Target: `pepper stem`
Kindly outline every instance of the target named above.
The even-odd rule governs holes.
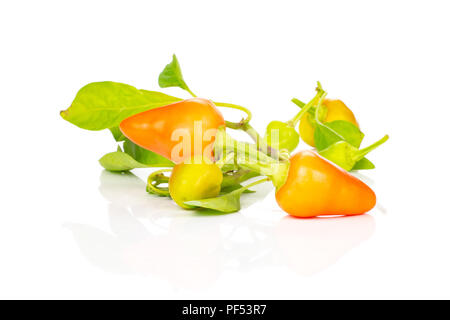
[[[224,107],[238,110],[242,111],[247,114],[247,117],[240,122],[239,123],[231,122],[227,122],[227,128],[229,124],[230,125],[229,127],[233,129],[239,129],[240,125],[241,127],[243,123],[248,123],[252,118],[252,113],[246,108],[242,106],[234,104],[228,103],[218,102],[214,102],[215,105],[220,107]]]
[[[159,187],[158,186],[163,183],[168,183],[169,179],[169,178],[164,175],[164,172],[170,172],[173,170],[171,169],[162,169],[154,172],[149,175],[147,182],[147,192],[155,194],[161,196],[171,196],[167,187],[163,188]]]
[[[198,96],[196,95],[191,91],[189,87],[186,86],[186,88],[184,88],[191,96],[195,98],[196,97]]]
[[[287,122],[293,127],[297,125],[297,124],[306,112],[308,112],[310,108],[314,106],[314,105],[318,99],[322,99],[326,94],[326,93],[322,88],[320,84],[320,82],[318,82],[318,86],[316,89],[317,93],[314,98],[309,101],[306,105],[304,104],[299,100],[295,98],[294,97],[291,101],[293,102],[297,105],[302,108],[297,114],[296,116],[289,121]]]
[[[258,149],[263,152],[274,157],[274,158],[278,159],[279,155],[277,150],[269,146],[261,136],[249,123],[252,118],[252,113],[246,108],[242,106],[234,104],[228,103],[218,102],[214,102],[216,106],[230,108],[239,110],[245,112],[247,115],[247,117],[239,122],[235,122],[225,121],[226,127],[231,129],[238,130],[242,130],[248,134],[257,145]]]
[[[358,161],[362,159],[366,155],[384,143],[390,138],[388,137],[390,136],[386,135],[385,136],[376,142],[369,146],[365,148],[358,150],[355,154],[355,160]]]
[[[266,176],[270,177],[276,187],[280,186],[284,183],[289,167],[289,161],[279,161],[274,159],[257,149],[256,146],[248,143],[238,141],[226,134],[225,129],[222,127],[217,131],[215,140],[214,151],[216,162],[221,163],[223,158],[226,161],[232,158],[237,166],[253,171]],[[233,157],[229,156],[233,153]]]
[[[270,179],[268,178],[263,178],[265,179],[261,179],[247,185],[240,188],[236,190],[234,191],[242,193],[248,189],[252,187],[265,182],[270,181]]]
[[[287,160],[288,159],[275,148],[268,145],[265,139],[263,139],[257,131],[248,123],[247,123],[240,129],[242,130],[248,134],[256,144],[258,149],[259,150],[267,155],[271,156],[272,158],[277,159]]]
[[[292,98],[294,99],[291,99],[291,103],[292,102],[298,106],[298,107],[303,108],[305,105],[305,103],[296,98]]]
[[[244,107],[237,105],[228,103],[214,102],[217,106],[230,108],[240,110],[247,114],[247,118],[243,119],[238,123],[235,122],[225,121],[226,127],[232,129],[237,130],[241,130],[247,133],[250,137],[256,144],[258,149],[266,154],[271,156],[276,159],[280,157],[277,149],[270,147],[257,131],[250,125],[249,121],[251,120],[252,116],[250,111]]]
[[[315,116],[314,119],[317,123],[322,124],[321,120],[320,119],[320,110],[322,106],[322,103],[327,94],[327,92],[324,92],[322,96],[320,96],[315,112]]]

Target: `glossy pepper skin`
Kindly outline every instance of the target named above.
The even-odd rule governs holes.
[[[344,120],[349,122],[353,124],[359,128],[359,125],[352,111],[340,100],[335,100],[325,99],[322,103],[322,107],[326,107],[326,111],[323,119],[321,119],[324,123],[333,121],[338,120]],[[308,118],[312,116],[307,113],[300,119],[299,132],[301,137],[304,142],[313,147],[315,147],[314,138],[314,133],[315,129]]]
[[[297,146],[299,142],[299,135],[296,131],[294,127],[284,122],[280,121],[273,121],[269,123],[266,129],[266,133],[264,137],[266,143],[272,147],[277,148],[275,149],[281,150],[285,149],[290,152],[294,150]],[[276,141],[272,141],[272,135],[274,131],[278,133],[278,139],[273,139]]]
[[[206,147],[211,146],[214,141],[215,133],[208,137],[208,134],[220,127],[226,125],[223,116],[213,103],[209,100],[201,98],[192,98],[161,107],[142,112],[132,116],[124,120],[120,123],[120,129],[127,138],[136,144],[146,149],[159,154],[177,163],[179,163],[194,156],[202,156]],[[176,158],[172,152],[177,145],[179,150],[183,139],[177,132],[182,134],[190,138],[190,153],[185,148],[179,152],[176,152]],[[193,134],[201,128],[201,135]],[[194,143],[194,137],[198,140]],[[189,144],[189,140],[185,143]],[[200,147],[196,147],[195,143]]]
[[[173,200],[181,207],[187,209],[195,208],[183,203],[187,201],[211,198],[218,196],[221,189],[221,185],[223,180],[223,175],[221,169],[216,165],[207,159],[193,159],[187,163],[181,163],[174,166],[168,185],[170,194]]]
[[[376,197],[374,192],[363,182],[319,155],[313,151],[302,151],[292,156],[290,160],[290,166],[286,181],[276,192],[276,199],[280,207],[289,214],[296,217],[307,218],[330,215],[360,215],[372,209],[376,203]]]

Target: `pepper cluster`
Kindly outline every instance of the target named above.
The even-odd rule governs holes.
[[[271,121],[262,137],[251,125],[252,114],[247,108],[234,104],[213,101],[197,97],[185,83],[178,60],[174,54],[172,61],[164,68],[159,77],[160,88],[178,87],[188,92],[193,97],[185,100],[156,91],[140,90],[128,85],[114,82],[99,82],[88,84],[80,90],[69,108],[60,114],[64,119],[84,129],[93,130],[109,129],[118,143],[117,151],[106,154],[99,161],[106,170],[119,172],[140,168],[165,168],[151,173],[148,178],[147,191],[154,195],[170,197],[182,208],[205,210],[228,213],[239,211],[241,194],[252,192],[250,188],[258,184],[271,181],[276,190],[275,194],[277,202],[284,211],[296,217],[313,217],[327,215],[355,215],[362,214],[372,209],[376,202],[375,193],[365,184],[347,171],[375,168],[365,156],[387,140],[388,135],[368,147],[360,148],[364,136],[353,113],[342,101],[325,99],[327,94],[321,84],[317,82],[316,95],[305,104],[295,97],[292,101],[301,109],[290,121]],[[246,116],[239,122],[226,121],[217,107],[233,108],[245,112]],[[243,130],[251,137],[254,143],[247,143],[235,140],[226,130]],[[301,139],[315,149],[292,153],[297,147]],[[243,183],[259,176],[263,177],[245,185]]]

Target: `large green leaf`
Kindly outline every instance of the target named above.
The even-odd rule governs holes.
[[[139,90],[132,86],[120,83],[107,81],[109,82],[97,82],[91,83],[80,89],[70,107],[66,110],[60,113],[64,119],[84,129],[93,130],[101,130],[118,126],[123,119],[143,111],[173,103],[181,99],[158,92],[143,90]]]

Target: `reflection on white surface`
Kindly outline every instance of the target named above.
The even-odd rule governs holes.
[[[302,275],[311,275],[327,268],[354,247],[371,236],[375,229],[375,220],[369,215],[353,217],[302,220],[280,215],[280,219],[273,222],[268,222],[253,215],[247,216],[246,212],[227,215],[206,215],[180,209],[168,199],[149,195],[145,191],[145,183],[133,174],[115,174],[104,171],[101,176],[100,192],[108,202],[108,211],[110,231],[106,232],[97,227],[81,224],[67,223],[66,227],[70,229],[83,255],[94,265],[106,271],[127,274],[153,275],[171,282],[175,287],[188,288],[204,288],[212,285],[225,270],[251,271],[256,268],[282,264]],[[244,207],[266,196],[272,188],[268,185],[257,193],[244,196]]]
[[[282,219],[275,227],[277,244],[286,264],[300,274],[308,275],[316,273],[326,268],[334,263],[341,257],[355,246],[371,237],[375,230],[375,221],[373,217],[369,215],[360,215],[362,216],[328,218],[306,219],[307,220],[298,219],[288,216]]]

